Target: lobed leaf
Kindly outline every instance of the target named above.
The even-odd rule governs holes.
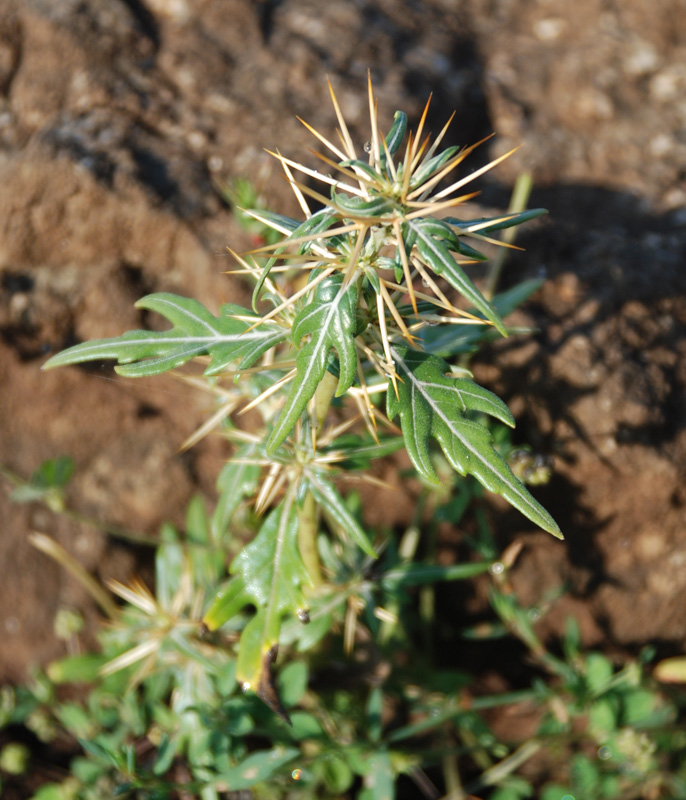
[[[271,321],[251,329],[252,322],[238,317],[248,317],[258,322],[260,318],[242,307],[234,305],[223,306],[219,317],[214,316],[196,300],[165,293],[158,293],[142,298],[135,306],[157,312],[174,324],[172,329],[165,331],[134,330],[117,337],[79,344],[54,356],[44,365],[45,369],[103,359],[115,359],[120,364],[115,369],[121,376],[138,377],[160,374],[175,368],[200,355],[209,355],[213,360],[204,373],[212,376],[226,369],[228,365],[238,362],[240,370],[249,367],[265,352],[286,338],[288,332]]]
[[[462,475],[472,474],[488,489],[501,495],[532,521],[545,530],[561,538],[560,528],[552,517],[533,497],[512,472],[506,462],[492,446],[492,437],[487,428],[465,416],[468,411],[475,411],[492,416],[513,427],[514,421],[508,408],[496,395],[466,379],[447,377],[449,365],[442,359],[395,344],[391,350],[398,376],[397,391],[390,385],[387,394],[387,412],[390,419],[400,413],[401,427],[409,455],[418,471],[429,481],[439,482],[429,456],[429,440],[433,437],[437,440],[451,465]]]
[[[316,390],[325,373],[330,349],[334,348],[339,355],[340,371],[336,395],[340,396],[351,386],[355,378],[357,362],[354,340],[358,297],[357,285],[353,283],[345,285],[343,275],[337,274],[324,279],[316,288],[313,299],[300,313],[296,319],[292,330],[293,340],[296,347],[304,336],[311,335],[310,341],[300,348],[296,360],[296,376],[285,405],[267,441],[267,452],[272,453],[285,440]]]

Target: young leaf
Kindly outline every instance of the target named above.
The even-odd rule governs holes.
[[[302,222],[294,225],[292,219],[279,217],[278,221],[292,230],[291,234],[283,240],[282,246],[277,249],[264,267],[253,291],[252,308],[256,309],[263,286],[279,256],[285,252],[289,242],[311,236],[312,241],[316,240],[318,234],[323,232],[336,222],[335,212],[331,209],[325,208],[316,212]],[[268,221],[272,220],[277,221],[277,216],[260,211],[259,214]],[[309,242],[301,243],[298,252],[305,252],[309,247]]]
[[[315,392],[326,371],[328,354],[331,348],[336,348],[341,366],[336,396],[341,396],[355,380],[357,362],[354,341],[358,292],[356,284],[351,283],[343,287],[343,275],[335,274],[322,281],[316,288],[312,302],[305,307],[296,319],[293,328],[293,342],[297,345],[304,336],[311,335],[310,341],[299,350],[296,360],[297,373],[285,405],[267,442],[267,452],[272,453],[284,440],[295,425],[300,415]]]
[[[253,322],[237,317],[251,317],[257,322],[259,318],[240,306],[224,305],[220,316],[216,317],[195,300],[166,293],[159,293],[144,297],[136,303],[137,307],[156,311],[173,323],[173,328],[163,332],[140,330],[130,331],[118,337],[79,344],[64,351],[49,359],[43,367],[47,369],[65,365],[105,359],[116,359],[121,366],[115,368],[119,374],[131,377],[156,375],[175,368],[200,355],[210,355],[213,361],[204,374],[213,375],[222,371],[231,363],[238,362],[241,369],[249,367],[265,352],[287,337],[287,331],[273,323],[269,322],[249,330]]]
[[[434,175],[440,171],[459,151],[460,147],[452,146],[439,154],[431,158],[421,165],[413,174],[410,184],[410,188],[414,189],[430,179]]]
[[[363,198],[334,192],[332,202],[344,215],[348,215],[353,219],[358,218],[362,219],[379,217],[393,213],[396,208],[396,204],[393,199],[382,195],[377,195],[368,200]]]
[[[507,336],[507,332],[503,322],[496,310],[483,296],[457,263],[450,252],[449,246],[444,239],[435,238],[436,227],[434,220],[417,219],[408,221],[407,225],[416,235],[416,243],[420,258],[435,273],[442,276],[494,325],[503,336]]]
[[[532,496],[524,486],[514,475],[505,461],[492,446],[492,436],[486,427],[466,417],[466,411],[474,411],[490,415],[511,426],[515,423],[508,408],[497,396],[467,379],[445,377],[450,365],[442,359],[395,344],[391,349],[399,379],[397,383],[398,395],[390,384],[387,394],[387,412],[390,419],[400,413],[402,431],[409,456],[420,473],[429,481],[438,482],[429,454],[429,438],[437,439],[451,465],[462,475],[472,474],[488,489],[504,497],[533,522],[552,534],[561,538],[560,529],[552,517]]]
[[[408,121],[407,115],[403,112],[399,110],[394,113],[394,121],[391,129],[385,139],[387,149],[392,157],[398,152],[406,133]],[[382,156],[382,164],[384,160],[385,153]]]

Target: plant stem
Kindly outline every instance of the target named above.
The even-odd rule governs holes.
[[[315,587],[320,585],[323,581],[316,540],[318,528],[317,506],[313,495],[310,491],[306,496],[302,505],[298,510],[299,521],[298,534],[298,544],[302,559]]]
[[[315,393],[314,400],[314,414],[316,422],[316,432],[320,431],[323,425],[338,384],[338,380],[332,373],[327,370],[324,375]]]
[[[318,520],[316,500],[310,491],[306,496],[302,506],[298,511],[299,518],[298,541],[300,552],[304,563],[315,586],[320,585],[323,581],[317,546]],[[316,447],[316,435],[321,429],[323,425],[338,383],[338,379],[327,370],[315,393],[314,400],[314,413],[313,438]]]
[[[521,173],[517,178],[513,190],[507,214],[519,213],[526,209],[532,188],[532,176],[528,173]],[[495,294],[501,273],[508,251],[506,247],[501,247],[491,263],[485,289],[483,293],[487,300],[491,300]],[[517,225],[504,230],[501,241],[507,244],[513,244],[518,231]]]

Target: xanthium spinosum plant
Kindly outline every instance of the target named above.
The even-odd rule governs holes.
[[[128,377],[159,375],[200,357],[206,365],[204,374],[220,402],[217,412],[197,436],[219,423],[235,445],[235,455],[219,478],[220,496],[212,534],[218,542],[227,532],[237,497],[253,498],[255,511],[264,518],[257,534],[232,560],[229,580],[205,610],[203,621],[208,629],[217,631],[251,606],[256,610],[241,630],[237,645],[237,675],[245,690],[252,689],[278,711],[271,671],[284,621],[290,615],[307,624],[311,602],[326,594],[327,577],[320,560],[324,529],[354,541],[367,558],[374,558],[384,543],[372,540],[341,494],[336,479],[404,446],[419,475],[427,482],[439,482],[431,454],[437,443],[454,471],[473,476],[488,489],[501,495],[539,527],[561,538],[559,526],[516,477],[493,443],[487,417],[513,427],[513,414],[497,396],[465,376],[450,362],[488,331],[508,335],[496,302],[488,301],[462,267],[487,259],[478,248],[481,243],[500,243],[490,235],[546,213],[541,208],[468,222],[450,214],[476,193],[461,193],[468,183],[507,157],[508,153],[460,179],[454,173],[474,148],[440,147],[451,120],[434,140],[423,138],[428,104],[415,132],[408,132],[407,116],[398,110],[387,136],[379,131],[377,105],[369,82],[371,136],[360,158],[332,89],[331,95],[339,127],[337,143],[303,123],[330,153],[319,155],[328,172],[315,171],[276,153],[305,218],[301,221],[262,210],[248,211],[254,219],[280,235],[280,240],[237,258],[239,272],[255,281],[252,309],[225,303],[216,316],[195,300],[163,292],[145,296],[136,305],[164,316],[173,326],[166,331],[132,330],[119,337],[78,344],[49,359],[46,368],[102,359],[117,359],[116,372]],[[248,407],[260,410],[262,430],[239,430],[232,416]],[[297,179],[299,173],[322,183],[321,192]],[[376,399],[386,394],[383,411]]]

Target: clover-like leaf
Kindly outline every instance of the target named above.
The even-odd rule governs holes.
[[[334,348],[338,354],[340,367],[336,396],[340,396],[350,387],[355,378],[357,362],[354,340],[358,294],[357,286],[353,283],[344,285],[343,275],[337,274],[324,279],[316,288],[313,299],[300,313],[296,319],[292,331],[293,341],[296,347],[304,336],[311,335],[311,340],[299,350],[296,360],[296,375],[289,395],[267,443],[267,451],[271,453],[281,444],[296,424],[297,420],[316,390],[325,373],[330,349]]]
[[[543,529],[562,539],[559,527],[553,518],[534,498],[514,475],[505,461],[492,446],[492,437],[487,428],[466,416],[469,410],[495,417],[511,427],[515,423],[508,408],[497,396],[470,380],[446,376],[450,366],[442,359],[395,344],[391,349],[398,377],[396,393],[391,384],[387,393],[387,412],[390,419],[400,413],[401,426],[408,453],[418,471],[427,479],[436,483],[438,479],[430,459],[429,439],[436,438],[451,465],[462,475],[472,474],[488,489],[503,496],[515,507]]]
[[[138,377],[160,374],[175,368],[200,355],[211,355],[212,361],[204,374],[213,375],[226,369],[228,365],[237,362],[240,369],[248,368],[265,352],[286,338],[288,331],[276,324],[269,322],[252,327],[260,318],[240,306],[224,305],[218,318],[197,301],[167,293],[157,293],[145,297],[136,303],[137,307],[155,311],[168,319],[175,327],[166,331],[132,330],[118,337],[87,342],[71,347],[48,360],[43,368],[49,368],[95,360],[116,359],[120,366],[115,368],[120,375]]]

